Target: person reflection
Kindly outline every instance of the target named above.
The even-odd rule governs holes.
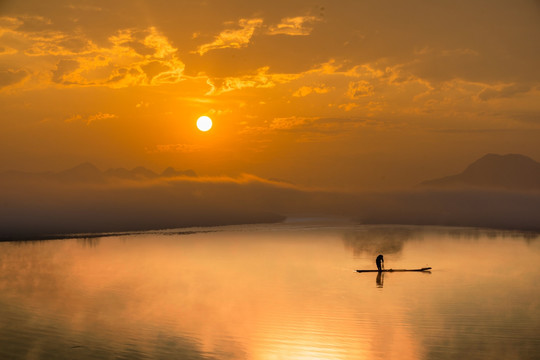
[[[383,288],[384,280],[384,273],[381,271],[380,271],[377,273],[376,282],[378,288]]]

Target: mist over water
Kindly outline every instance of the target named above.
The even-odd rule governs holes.
[[[343,191],[339,189],[312,189],[248,175],[236,177],[210,177],[178,176],[147,179],[107,179],[99,176],[100,181],[89,181],[87,175],[80,179],[4,176],[0,180],[0,240],[47,238],[58,234],[150,230],[181,227],[280,222],[288,216],[336,216],[347,217],[366,224],[400,224],[470,226],[528,230],[540,230],[540,191],[523,191],[503,189],[456,188],[448,189],[423,188],[389,191]]]
[[[185,359],[431,359],[435,358],[500,359],[536,359],[540,351],[540,292],[537,285],[540,278],[540,246],[537,235],[517,232],[473,229],[405,226],[362,226],[345,223],[288,222],[283,224],[222,227],[184,231],[173,230],[114,237],[27,242],[4,242],[0,247],[0,357],[14,359],[82,359],[101,358],[152,359],[178,358]],[[356,274],[355,269],[373,269],[375,256],[383,252],[387,267],[400,268],[434,267],[431,273]]]

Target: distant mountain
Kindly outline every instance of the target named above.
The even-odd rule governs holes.
[[[141,179],[149,179],[156,178],[159,176],[154,172],[141,166],[139,166],[131,170],[131,172],[136,178]]]
[[[448,188],[470,187],[483,188],[501,188],[515,190],[525,190],[540,189],[540,163],[526,156],[518,154],[496,155],[498,154],[488,154],[469,165],[465,170],[459,174],[422,182],[420,185],[425,187]]]
[[[169,177],[186,176],[193,177],[197,176],[195,172],[192,170],[177,170],[171,167],[166,168],[161,174],[162,177]]]
[[[112,168],[110,169],[109,169],[104,172],[105,176],[123,179],[132,179],[134,178],[134,174],[130,171],[126,169],[122,168]]]
[[[90,163],[86,162],[72,168],[58,172],[49,172],[35,173],[16,171],[11,171],[0,173],[0,179],[9,179],[17,181],[40,181],[45,180],[69,182],[101,183],[116,179],[129,180],[145,180],[166,177],[187,176],[194,177],[198,175],[192,170],[179,170],[169,167],[159,174],[140,166],[130,170],[123,168],[113,168],[102,172],[97,167]]]
[[[51,176],[57,179],[70,182],[103,182],[105,179],[104,174],[96,167],[92,163],[85,162],[70,169],[62,171]]]

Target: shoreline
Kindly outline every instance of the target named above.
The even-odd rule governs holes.
[[[342,224],[346,223],[359,226],[401,226],[424,227],[435,227],[473,229],[477,230],[515,232],[537,236],[540,236],[540,227],[528,228],[507,227],[501,226],[500,227],[465,224],[409,223],[360,222],[346,217],[340,218],[330,217],[332,218],[314,216],[302,217],[284,217],[281,220],[275,221],[241,222],[233,223],[222,223],[203,225],[193,225],[174,227],[140,229],[97,232],[79,232],[40,234],[21,234],[9,236],[0,235],[0,242],[25,242],[76,239],[90,239],[144,234],[177,235],[189,235],[199,233],[208,233],[218,231],[211,228],[227,226],[255,225],[268,224],[301,224],[306,222],[323,224],[334,223]]]

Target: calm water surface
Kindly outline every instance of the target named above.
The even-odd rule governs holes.
[[[12,243],[0,243],[0,359],[540,359],[540,238],[529,234],[468,229],[299,223],[274,225],[212,228],[188,233],[169,231],[112,237]],[[388,273],[378,277],[376,273],[356,274],[355,269],[375,268],[374,259],[379,252],[384,254],[387,268],[413,268],[432,266],[432,273]]]

